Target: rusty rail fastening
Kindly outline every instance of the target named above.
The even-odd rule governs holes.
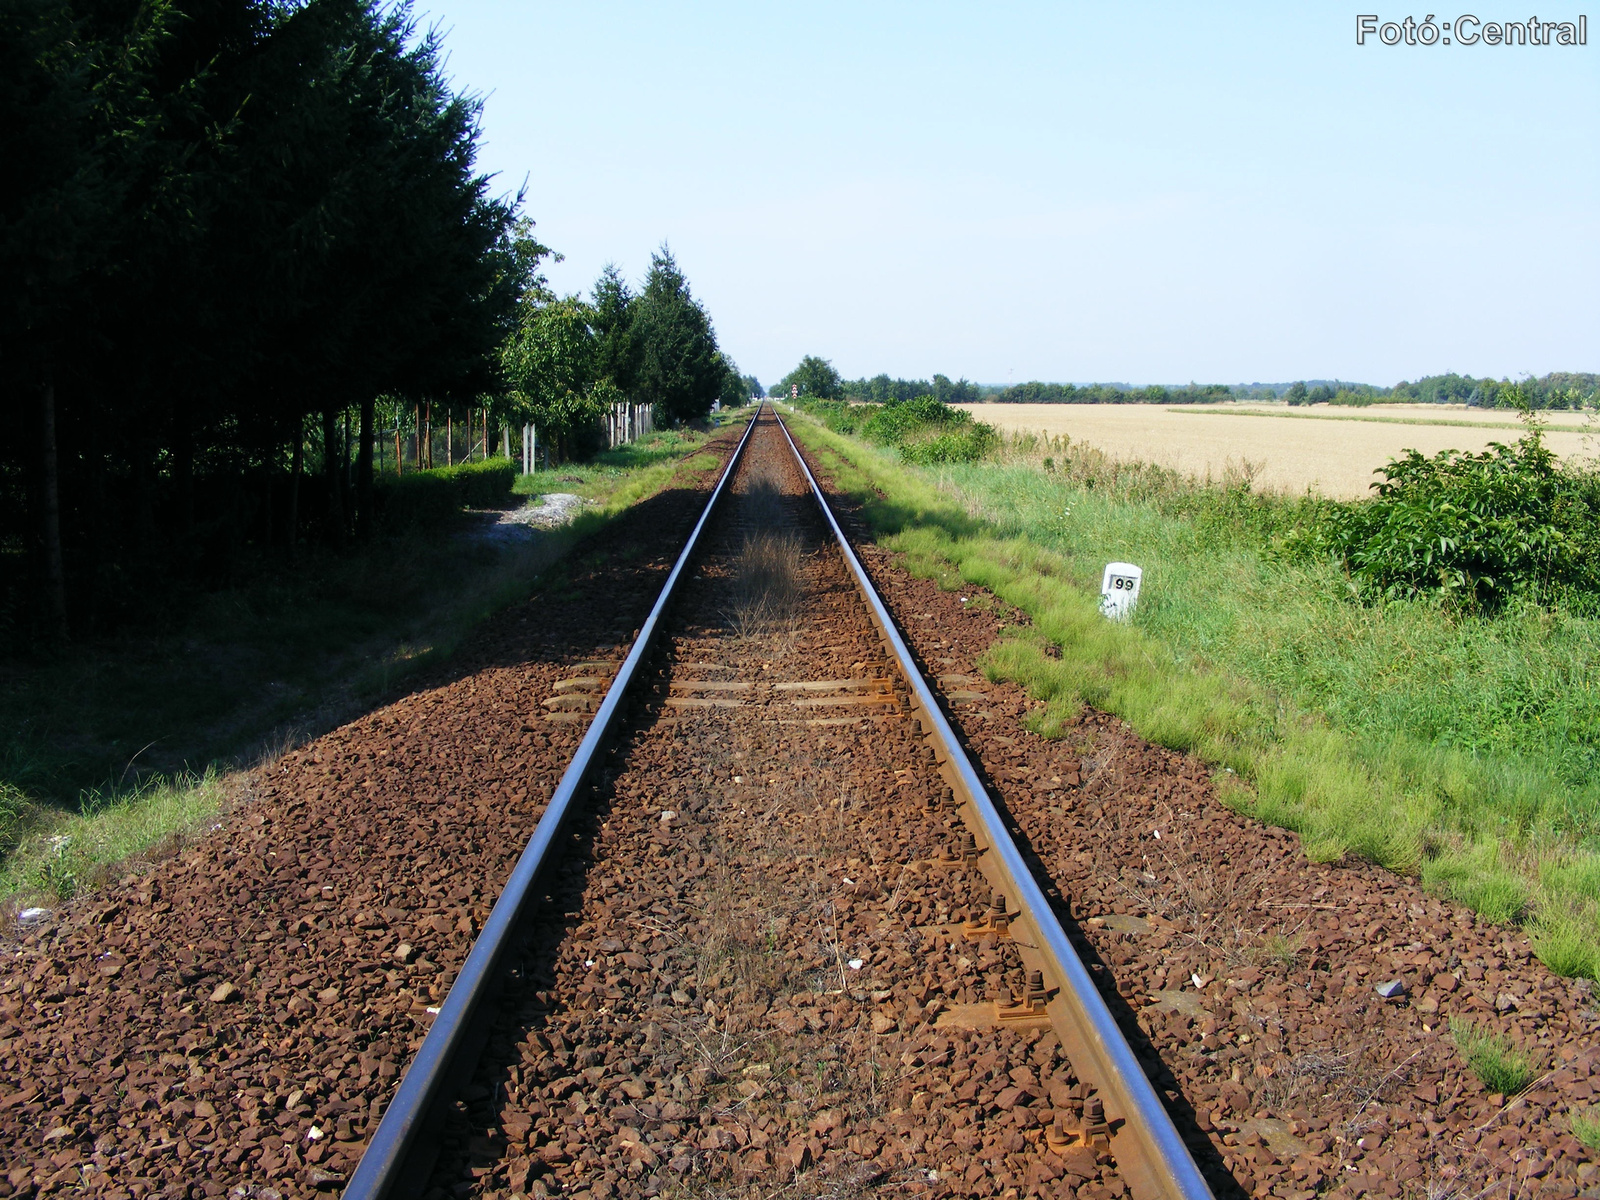
[[[437,1152],[437,1138],[428,1136],[440,1119],[442,1106],[475,1062],[486,1033],[478,1017],[499,979],[503,956],[515,939],[541,869],[593,765],[605,745],[631,679],[653,643],[658,627],[712,514],[736,468],[759,416],[759,408],[737,445],[628,654],[480,933],[344,1192],[345,1200],[381,1200],[422,1193]]]
[[[964,856],[968,862],[977,862],[997,888],[990,907],[967,932],[992,935],[1001,930],[1017,945],[1030,975],[1028,994],[1021,1002],[1031,1010],[1042,996],[1055,995],[1042,1006],[1080,1076],[1089,1075],[1103,1097],[1088,1099],[1082,1132],[1090,1143],[1108,1145],[1116,1158],[1119,1175],[1139,1199],[1212,1200],[1212,1194],[1182,1138],[1020,852],[898,630],[891,614],[877,593],[780,415],[778,422],[881,634],[911,691],[913,714],[930,739],[943,775],[955,793],[967,826],[989,839],[991,854]],[[1019,902],[1019,910],[1007,912],[1007,896]],[[1133,1153],[1118,1153],[1119,1143]]]

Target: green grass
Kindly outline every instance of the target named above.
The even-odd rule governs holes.
[[[1592,1151],[1600,1151],[1600,1115],[1597,1115],[1594,1109],[1587,1109],[1582,1112],[1574,1110],[1569,1113],[1569,1126],[1573,1135],[1579,1142]]]
[[[656,467],[670,466],[705,440],[704,436],[689,430],[664,430],[638,441],[601,452],[591,462],[563,464],[518,477],[513,492],[534,498],[551,493],[568,493],[603,502],[612,502],[617,489],[637,480],[640,472]]]
[[[297,564],[265,562],[231,588],[190,595],[174,584],[163,623],[74,645],[48,658],[0,661],[0,901],[59,900],[103,875],[108,864],[191,828],[214,814],[228,772],[269,755],[285,743],[349,718],[384,697],[422,666],[449,655],[481,620],[526,596],[544,571],[630,506],[666,487],[678,472],[703,470],[716,462],[714,455],[693,453],[706,435],[672,430],[602,455],[596,462],[521,477],[522,491],[573,490],[596,502],[568,526],[502,541],[475,537],[471,518],[338,552],[307,546]],[[546,481],[581,473],[582,485]]]
[[[1526,1053],[1516,1050],[1504,1036],[1483,1030],[1464,1020],[1452,1017],[1449,1022],[1450,1033],[1463,1058],[1490,1092],[1510,1096],[1520,1092],[1532,1082],[1536,1073],[1534,1063]]]
[[[0,896],[64,900],[97,886],[114,866],[201,826],[220,812],[228,792],[223,775],[210,769],[202,775],[153,778],[129,789],[91,792],[84,797],[80,812],[42,824],[25,836],[0,865]]]
[[[1236,772],[1219,776],[1225,798],[1244,812],[1300,832],[1308,855],[1328,861],[1353,854],[1409,874],[1498,921],[1525,921],[1541,958],[1556,971],[1594,976],[1600,961],[1600,622],[1522,603],[1492,618],[1458,616],[1423,601],[1374,607],[1353,603],[1344,575],[1330,563],[1294,561],[1275,550],[1277,537],[1311,501],[1254,497],[1237,480],[1206,488],[1161,469],[1116,463],[1081,447],[1016,439],[1001,460],[921,469],[801,418],[795,431],[837,466],[837,478],[890,548],[906,552],[911,568],[948,586],[983,585],[1030,615],[1034,628],[997,644],[986,666],[996,676],[1018,680],[1046,704],[1029,718],[1048,735],[1085,703],[1125,718],[1145,737]],[[1140,610],[1125,626],[1105,621],[1096,611],[1101,571],[1116,559],[1145,568]]]

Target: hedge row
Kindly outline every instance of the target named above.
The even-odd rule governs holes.
[[[387,531],[441,524],[465,508],[488,508],[503,507],[510,502],[517,467],[508,459],[490,459],[484,461],[397,476],[383,475],[374,481],[374,506],[378,524]]]

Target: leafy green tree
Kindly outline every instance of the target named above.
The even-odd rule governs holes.
[[[665,244],[652,257],[651,268],[637,302],[634,326],[640,357],[635,393],[640,401],[655,405],[660,419],[669,424],[706,417],[713,401],[721,395],[726,373],[708,314],[692,295],[687,281]]]
[[[724,372],[723,381],[719,399],[724,408],[739,407],[748,403],[753,393],[746,384],[747,377],[741,375],[736,364],[724,354],[719,353]]]
[[[798,385],[800,396],[816,400],[835,400],[844,398],[842,379],[830,361],[817,356],[808,355],[803,357],[798,366],[779,382],[779,395],[788,396],[792,387]]]
[[[1283,397],[1290,406],[1300,406],[1306,404],[1308,399],[1308,389],[1305,381],[1297,381],[1286,390]]]
[[[555,300],[531,297],[525,303],[517,329],[507,341],[502,352],[502,368],[521,419],[532,422],[555,447],[558,455],[565,458],[577,433],[623,396],[612,380],[599,374],[601,347],[593,327],[594,309],[576,296]]]

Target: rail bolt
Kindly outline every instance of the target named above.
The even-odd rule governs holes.
[[[1041,970],[1033,970],[1028,973],[1025,999],[1030,1002],[1042,1002],[1047,999],[1047,995]]]
[[[1091,1146],[1102,1147],[1109,1145],[1110,1128],[1105,1118],[1103,1102],[1099,1096],[1093,1096],[1085,1101],[1083,1124],[1085,1143]]]
[[[1057,1109],[1052,1123],[1046,1130],[1046,1145],[1051,1151],[1059,1153],[1071,1147],[1084,1144],[1082,1105],[1076,1101],[1071,1101],[1065,1109]]]
[[[994,892],[988,908],[963,924],[962,934],[973,941],[989,937],[1009,937],[1009,925],[1011,917],[1007,910],[1007,902],[1004,893]]]

